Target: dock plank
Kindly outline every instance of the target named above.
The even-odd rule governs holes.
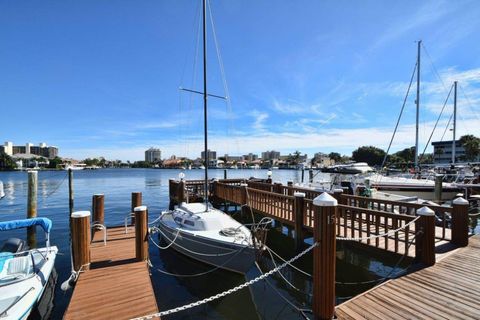
[[[478,304],[478,292],[480,292],[480,274],[478,270],[480,247],[480,234],[470,238],[468,247],[458,249],[443,258],[433,266],[387,282],[337,306],[336,315],[338,319],[378,319],[380,314],[386,319],[452,319],[456,318],[467,319],[480,319],[480,311]]]
[[[77,282],[69,305],[63,319],[129,319],[158,312],[158,308],[147,264],[135,261],[135,235],[133,227],[129,227],[126,234],[124,227],[107,228],[107,245],[103,244],[103,231],[96,231],[91,244],[91,269],[81,274]]]

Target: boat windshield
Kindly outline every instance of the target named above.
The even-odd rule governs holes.
[[[18,253],[0,252],[0,286],[7,285],[18,282],[33,276],[38,269],[45,263],[46,259],[43,253],[37,250],[26,251]]]

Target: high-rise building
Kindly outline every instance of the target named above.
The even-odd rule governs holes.
[[[146,162],[155,163],[161,161],[161,151],[160,149],[151,147],[151,148],[145,151],[145,160]]]
[[[12,142],[5,142],[3,148],[3,152],[10,156],[13,156],[17,154],[22,154],[30,156],[38,156],[47,158],[52,159],[58,156],[58,147],[49,146],[45,143],[41,143],[37,146],[35,146],[31,143],[26,143],[25,146],[14,146]]]
[[[452,146],[453,142],[454,141],[451,140],[447,141],[443,141],[431,142],[434,149],[433,154],[433,162],[436,164],[445,164],[452,163],[452,154],[453,150]],[[460,141],[461,140],[455,140],[455,162],[464,161],[465,155],[465,149]],[[480,161],[478,157],[475,161]]]
[[[250,153],[248,154],[243,156],[244,160],[249,161],[253,161],[258,160],[258,155],[256,154]]]
[[[262,160],[278,160],[280,157],[280,152],[278,152],[273,150],[271,151],[262,152]]]
[[[208,156],[208,160],[212,160],[217,158],[217,156],[216,151],[215,151],[208,149],[207,148]],[[205,151],[202,151],[201,154],[201,159],[205,160]]]

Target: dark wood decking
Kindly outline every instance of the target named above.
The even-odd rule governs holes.
[[[103,245],[103,231],[96,231],[91,246],[91,269],[81,274],[75,287],[71,301],[63,319],[129,319],[157,312],[158,309],[147,264],[135,261],[135,232],[133,227],[129,227],[127,235],[123,226],[122,227],[108,228],[107,235],[107,246]]]
[[[469,247],[458,249],[443,257],[435,266],[423,269],[395,280],[391,280],[360,295],[336,307],[336,314],[339,319],[480,319],[480,310],[478,306],[478,296],[480,289],[480,235],[469,238]]]

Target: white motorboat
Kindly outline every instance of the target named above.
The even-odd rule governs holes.
[[[353,179],[355,185],[363,184],[368,188],[373,188],[379,191],[410,197],[417,197],[429,200],[434,200],[435,181],[424,179],[418,179],[402,177],[389,176],[385,176],[378,174],[373,174],[368,176],[358,176]],[[450,183],[442,183],[442,199],[453,199],[458,193],[463,191],[457,185]]]
[[[253,238],[250,230],[246,227],[232,218],[224,212],[214,208],[209,205],[206,211],[204,203],[182,203],[173,210],[164,211],[159,220],[159,228],[162,238],[167,244],[177,251],[190,257],[208,264],[224,269],[240,273],[244,273],[248,271],[255,261],[255,247]]]
[[[48,280],[53,269],[56,256],[58,250],[56,246],[50,246],[49,241],[49,233],[51,229],[52,223],[48,218],[35,218],[29,219],[0,222],[0,231],[5,231],[9,230],[34,226],[41,226],[44,230],[46,234],[46,244],[45,248],[29,249],[23,240],[12,238],[6,241],[0,251],[0,319],[26,319],[34,307],[39,301],[48,282]]]
[[[327,167],[321,169],[321,172],[328,173],[349,174],[362,174],[375,171],[374,170],[374,169],[364,162],[359,162],[355,163],[352,163],[336,165],[331,166]]]

